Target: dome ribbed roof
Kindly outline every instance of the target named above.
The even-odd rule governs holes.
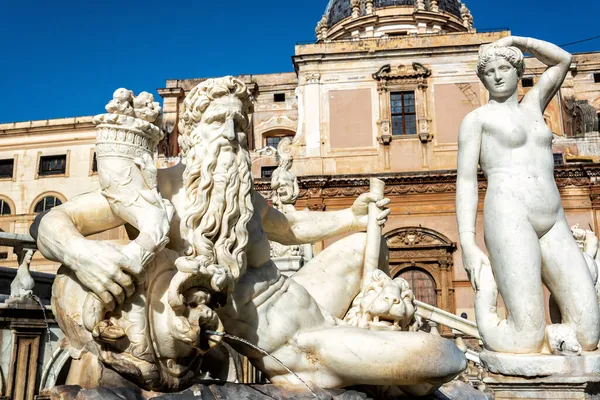
[[[331,0],[325,13],[327,18],[328,26],[331,27],[346,18],[350,17],[352,13],[352,9],[350,0]],[[443,11],[450,13],[460,18],[461,13],[460,12],[461,4],[459,0],[438,0],[438,8]],[[415,0],[374,0],[374,9],[396,6],[415,6]],[[365,0],[361,0],[361,14],[365,15]]]

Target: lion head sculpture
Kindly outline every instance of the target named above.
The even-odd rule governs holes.
[[[392,279],[384,272],[380,270],[374,270],[370,281],[361,293],[357,295],[344,319],[349,325],[376,330],[415,331],[421,327],[421,321],[415,314],[416,308],[414,302],[415,298],[413,293],[410,289],[407,281],[401,278]]]

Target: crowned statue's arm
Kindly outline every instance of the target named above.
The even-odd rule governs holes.
[[[519,353],[535,353],[543,351],[547,343],[562,343],[560,349],[550,348],[553,352],[572,353],[596,349],[599,332],[599,314],[593,286],[585,261],[571,235],[553,174],[552,133],[544,121],[544,111],[562,84],[568,72],[572,56],[555,45],[539,40],[520,37],[507,37],[481,48],[476,72],[490,94],[489,103],[473,111],[465,117],[459,131],[457,191],[456,206],[463,265],[476,293],[475,309],[478,326],[486,348],[493,351]],[[549,67],[519,102],[518,84],[525,68],[523,52],[530,53]],[[476,245],[476,219],[479,203],[478,164],[488,181],[483,213],[485,241],[490,258]],[[543,284],[553,293],[562,314],[562,327],[549,326],[546,330],[544,307]],[[499,290],[507,309],[507,319],[500,319],[496,313],[496,303]],[[566,333],[564,338],[552,337]],[[569,339],[577,336],[577,341]]]

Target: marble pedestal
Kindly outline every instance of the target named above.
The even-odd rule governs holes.
[[[600,399],[600,352],[594,352],[584,353],[579,356],[564,356],[540,354],[520,354],[498,353],[483,350],[480,355],[481,362],[490,373],[483,381],[487,388],[493,392],[495,399]]]
[[[483,381],[489,391],[493,392],[494,400],[516,399],[600,399],[600,375],[596,374],[577,376],[556,375],[547,377],[533,378],[511,377],[493,374],[483,379]]]
[[[493,373],[508,376],[516,376],[530,378],[559,375],[580,376],[591,375],[600,373],[600,351],[592,352],[585,352],[578,356],[565,356],[541,354],[522,354],[498,353],[485,350],[480,353],[480,359],[485,369]]]

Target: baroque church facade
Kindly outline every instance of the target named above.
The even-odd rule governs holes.
[[[458,126],[466,114],[487,102],[487,93],[475,73],[479,47],[511,34],[507,31],[478,31],[468,7],[456,0],[331,0],[316,27],[316,43],[296,45],[292,73],[238,76],[247,84],[256,102],[249,135],[256,189],[268,197],[270,193],[270,175],[277,166],[277,158],[263,149],[276,146],[283,137],[293,138],[295,148],[293,170],[299,178],[300,194],[296,207],[318,211],[337,210],[351,206],[357,196],[368,191],[369,178],[377,177],[385,181],[392,212],[384,231],[390,250],[391,274],[409,280],[418,299],[474,321],[473,292],[462,266],[455,212],[455,192]],[[38,213],[98,187],[94,153],[95,133],[91,116],[4,124],[0,124],[0,230],[24,234]],[[568,77],[543,116],[554,134],[555,173],[569,224],[600,230],[600,139],[597,126],[600,109],[600,52],[576,54]],[[163,100],[166,139],[161,145],[159,164],[166,166],[177,162],[177,121],[185,94],[205,78],[170,80],[158,91]],[[545,67],[535,59],[528,59],[519,91],[522,95],[537,82]],[[486,184],[480,175],[480,210],[477,241],[484,248],[482,213]],[[31,270],[53,273],[58,266],[36,254]],[[17,259],[11,248],[0,248],[0,266],[17,267]],[[124,228],[101,234],[103,239],[125,239]],[[314,244],[317,253],[337,239]]]

